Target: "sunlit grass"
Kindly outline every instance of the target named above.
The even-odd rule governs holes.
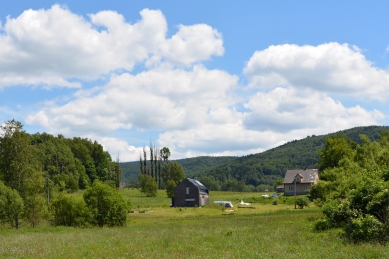
[[[18,230],[1,229],[0,238],[0,258],[388,258],[389,250],[388,245],[370,244],[357,245],[346,243],[338,230],[316,233],[312,231],[314,219],[320,217],[320,210],[312,206],[306,209],[296,210],[285,204],[274,205],[259,203],[255,205],[255,209],[223,209],[219,206],[213,204],[200,208],[169,208],[170,200],[163,191],[159,192],[157,197],[149,198],[142,196],[138,190],[120,190],[123,195],[131,198],[134,207],[148,211],[144,213],[128,213],[128,226],[119,228],[75,228],[42,226],[35,229],[24,227]],[[245,198],[246,193],[235,193],[213,192],[210,200],[232,200],[236,205],[240,198]],[[262,195],[258,193],[249,195]]]

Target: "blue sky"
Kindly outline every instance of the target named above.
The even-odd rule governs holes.
[[[173,159],[203,155],[243,155],[260,152],[294,139],[300,139],[312,134],[320,135],[357,126],[374,125],[388,125],[389,63],[388,2],[382,1],[324,1],[320,3],[309,1],[246,1],[242,3],[230,1],[82,1],[53,2],[49,1],[0,1],[0,122],[14,118],[22,122],[28,132],[45,132],[95,139],[114,155],[119,151],[123,161],[137,160],[141,148],[153,140],[159,147],[168,146],[172,151]]]

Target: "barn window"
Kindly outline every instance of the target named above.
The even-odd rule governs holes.
[[[187,185],[186,190],[186,195],[190,194],[189,193],[189,187]]]

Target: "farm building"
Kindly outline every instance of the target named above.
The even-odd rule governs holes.
[[[284,185],[279,185],[277,186],[276,187],[276,192],[281,193],[279,192],[284,192]]]
[[[174,190],[174,197],[172,197],[172,207],[188,207],[203,206],[209,204],[209,191],[202,183],[197,180],[189,178],[185,178],[182,182],[178,184]]]
[[[319,179],[319,176],[318,169],[303,169],[299,170],[287,170],[285,174],[284,183],[284,195],[286,196],[290,196],[296,194],[298,195],[303,194],[307,194],[312,185],[317,183]]]

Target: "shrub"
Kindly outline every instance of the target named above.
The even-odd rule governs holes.
[[[87,225],[90,219],[90,215],[85,203],[84,200],[80,199],[68,194],[62,193],[51,203],[51,208],[54,218],[52,223],[56,226],[62,225],[63,226],[83,226]]]
[[[140,190],[141,192],[146,194],[147,197],[155,197],[157,194],[158,186],[154,179],[150,176],[146,174],[142,174],[139,176],[140,180]]]
[[[349,221],[350,218],[356,218],[359,216],[358,215],[357,211],[353,210],[350,209],[350,205],[348,201],[346,200],[341,201],[341,202],[337,200],[330,200],[330,201],[324,204],[322,208],[323,213],[330,223],[332,227],[342,227],[345,223]]]
[[[327,221],[329,220],[325,218],[321,218],[317,220],[314,224],[314,230],[317,231],[322,231],[330,229],[332,226],[331,227],[331,222]]]
[[[277,199],[279,198],[274,198],[272,201],[273,206],[274,205],[278,205],[279,200]]]
[[[103,227],[104,225],[113,226],[121,226],[125,225],[127,216],[127,204],[122,196],[118,192],[116,189],[110,186],[99,181],[95,181],[91,187],[88,187],[83,196],[86,204],[89,209],[91,213],[91,223]]]
[[[357,242],[367,241],[372,242],[384,242],[388,240],[387,231],[384,231],[388,228],[378,220],[372,215],[368,215],[365,217],[359,217],[353,220],[349,223],[345,229],[346,230],[346,234],[352,241]]]
[[[309,199],[305,196],[301,196],[303,197],[298,197],[296,200],[296,202],[297,206],[301,209],[303,209],[304,206],[308,206],[309,202]]]

